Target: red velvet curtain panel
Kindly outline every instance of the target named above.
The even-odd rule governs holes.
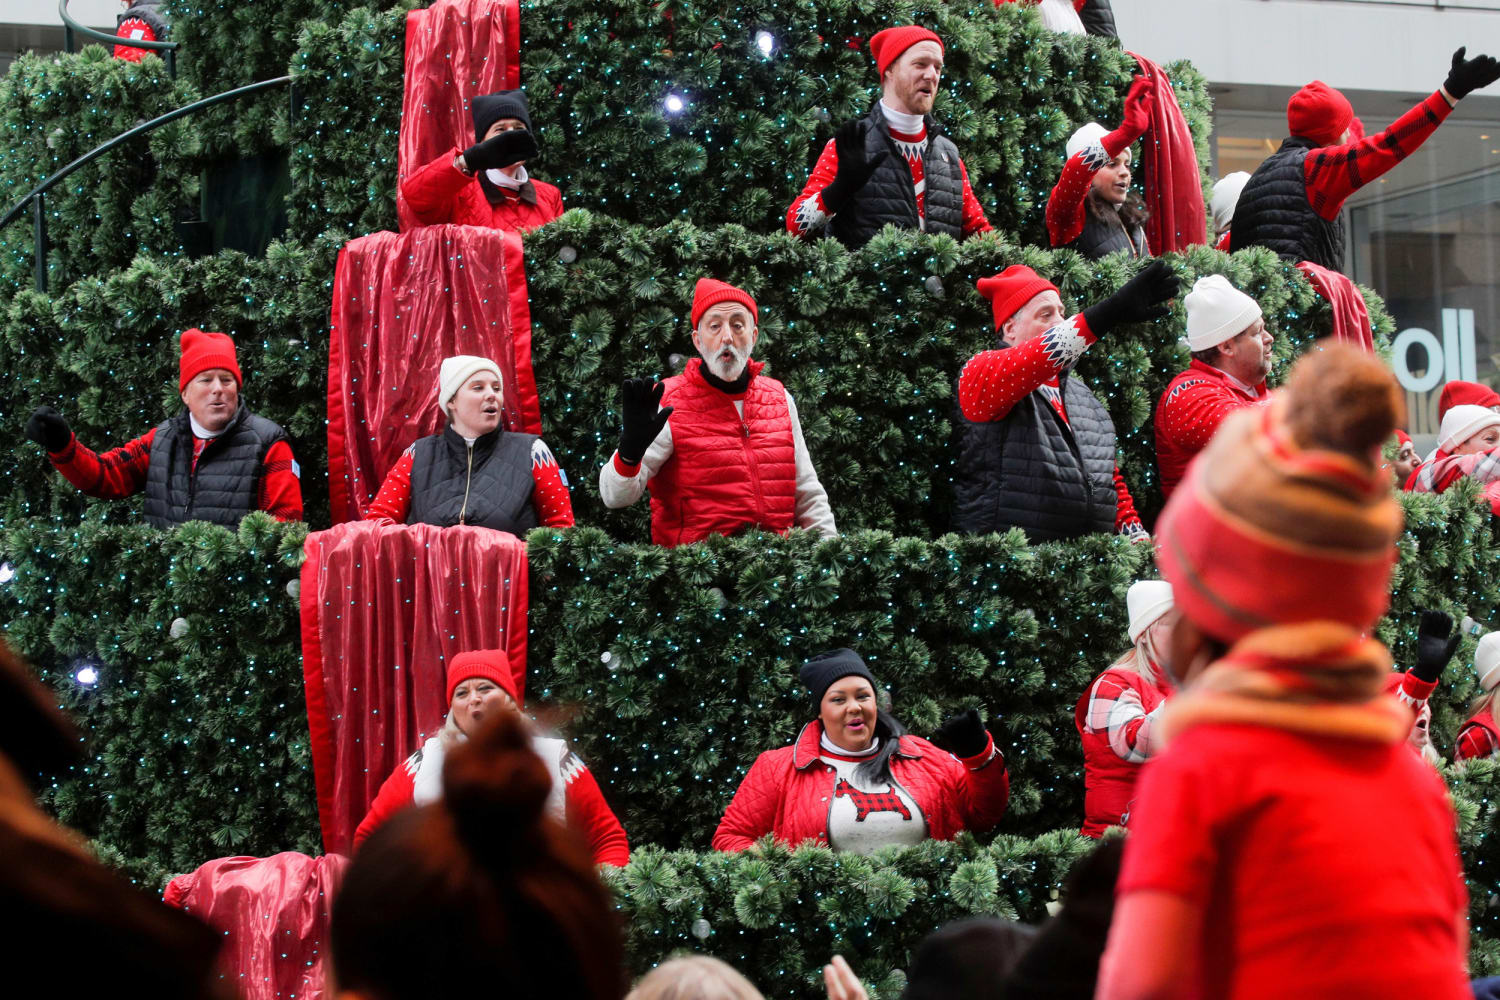
[[[329,909],[349,859],[339,854],[315,857],[289,852],[265,858],[231,857],[210,861],[193,872],[174,877],[164,891],[164,901],[204,920],[223,936],[218,965],[232,995],[248,1000],[285,1000],[290,997],[320,1000],[327,994],[324,958],[328,952]]]
[[[1333,318],[1332,338],[1372,354],[1376,353],[1371,325],[1366,304],[1358,289],[1347,276],[1309,261],[1302,261],[1296,265],[1308,278],[1313,287],[1332,306]]]
[[[1148,247],[1153,255],[1182,250],[1193,245],[1207,243],[1207,215],[1201,176],[1190,130],[1175,97],[1169,77],[1159,65],[1143,56],[1131,53],[1140,65],[1142,72],[1154,81],[1156,95],[1150,127],[1143,142],[1141,170],[1145,179],[1145,203],[1151,214],[1145,225]]]
[[[405,52],[405,84],[398,148],[398,181],[454,147],[463,149],[475,141],[469,103],[474,97],[520,86],[520,25],[519,0],[439,0],[429,8],[408,12]],[[419,224],[398,194],[398,215],[403,232]]]
[[[447,708],[445,687],[447,662],[457,653],[477,649],[506,649],[516,675],[517,689],[524,695],[527,641],[528,567],[524,542],[510,534],[479,527],[396,526],[356,521],[307,536],[300,588],[305,690],[320,818],[325,848],[328,852],[349,852],[353,833],[383,781],[401,761],[442,725]]]
[[[337,522],[360,519],[392,466],[412,441],[440,430],[447,420],[435,401],[441,359],[460,353],[490,357],[500,365],[505,390],[503,424],[508,429],[541,434],[539,404],[531,360],[531,333],[522,247],[518,235],[481,227],[441,225],[396,234],[384,231],[353,240],[341,250],[335,274],[331,320],[328,383],[328,435],[332,518]]]

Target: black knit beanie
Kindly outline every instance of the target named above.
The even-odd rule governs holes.
[[[800,678],[810,689],[813,706],[818,706],[827,690],[836,681],[847,676],[859,676],[868,680],[872,687],[878,687],[876,680],[860,656],[850,648],[839,648],[816,655],[800,668]]]
[[[485,134],[497,121],[507,118],[514,118],[522,121],[528,131],[533,131],[526,98],[522,90],[514,89],[476,97],[471,103],[471,109],[475,130],[475,142],[484,141]]]

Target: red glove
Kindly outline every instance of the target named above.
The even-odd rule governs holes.
[[[1149,129],[1155,98],[1154,82],[1146,76],[1138,76],[1132,84],[1125,99],[1123,120],[1119,128],[1103,136],[1100,141],[1107,154],[1113,158],[1140,138]]]

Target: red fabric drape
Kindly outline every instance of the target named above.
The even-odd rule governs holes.
[[[234,995],[247,1000],[282,1000],[292,997],[320,1000],[325,994],[324,957],[327,953],[330,908],[348,861],[342,854],[315,857],[289,852],[265,858],[231,857],[210,861],[193,872],[174,877],[164,891],[164,901],[202,919],[221,934],[223,941],[218,964]]]
[[[351,241],[341,250],[335,274],[331,319],[328,383],[328,432],[331,511],[335,523],[360,519],[392,466],[412,441],[441,429],[446,419],[436,403],[437,377],[442,358],[463,353],[488,357],[500,364],[505,390],[503,425],[509,429],[541,434],[539,404],[531,360],[531,333],[523,254],[518,235],[487,228],[445,225],[421,228],[401,235],[383,231]]]
[[[349,851],[355,829],[385,778],[425,737],[438,731],[446,712],[446,663],[454,654],[475,649],[505,648],[516,674],[517,690],[524,694],[527,641],[528,567],[524,542],[507,533],[476,527],[396,526],[356,521],[307,536],[300,586],[304,678],[320,819],[326,851]]]
[[[1150,126],[1143,143],[1142,166],[1145,188],[1145,203],[1151,215],[1145,225],[1148,247],[1153,255],[1185,249],[1191,245],[1207,243],[1207,216],[1201,177],[1191,132],[1178,104],[1169,78],[1159,65],[1143,56],[1131,53],[1154,84],[1156,96]]]
[[[1352,281],[1346,276],[1309,261],[1302,261],[1296,265],[1308,278],[1320,295],[1331,304],[1333,315],[1333,339],[1358,347],[1370,353],[1375,353],[1372,330],[1366,303]]]
[[[520,30],[519,0],[439,0],[428,9],[410,11],[407,16],[404,95],[398,147],[398,186],[412,172],[456,145],[461,149],[475,142],[469,101],[474,97],[520,86]],[[398,216],[403,232],[419,224],[398,194]]]

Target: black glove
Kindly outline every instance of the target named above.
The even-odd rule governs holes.
[[[1460,99],[1476,89],[1486,87],[1500,78],[1500,63],[1493,57],[1486,55],[1479,55],[1472,59],[1465,60],[1466,47],[1461,47],[1453,54],[1450,72],[1443,86],[1454,99]]]
[[[1437,680],[1445,666],[1452,658],[1462,638],[1461,631],[1450,636],[1452,621],[1449,615],[1440,611],[1424,610],[1418,632],[1416,661],[1410,672],[1421,680],[1429,682]]]
[[[66,421],[57,410],[50,406],[42,406],[35,409],[26,423],[25,434],[27,438],[43,446],[47,451],[55,453],[62,450],[71,439],[72,433]]]
[[[507,167],[519,162],[535,158],[539,151],[535,139],[529,131],[522,129],[514,129],[499,134],[467,148],[462,155],[468,170],[472,172]]]
[[[823,203],[830,213],[837,213],[847,204],[849,199],[865,185],[875,170],[889,155],[889,150],[881,150],[874,158],[867,157],[866,139],[870,126],[865,119],[855,119],[840,127],[835,136],[838,167],[836,176],[821,192]]]
[[[1167,304],[1178,292],[1178,279],[1164,260],[1154,260],[1112,295],[1083,311],[1083,315],[1090,329],[1096,337],[1101,337],[1118,325],[1152,320],[1168,315],[1171,310]]]
[[[962,759],[974,757],[983,752],[989,743],[989,735],[982,722],[979,712],[974,708],[948,719],[931,737],[931,743]]]
[[[622,406],[622,427],[617,450],[621,460],[629,464],[637,464],[665,425],[674,407],[659,408],[666,385],[651,378],[625,379],[621,384]]]

